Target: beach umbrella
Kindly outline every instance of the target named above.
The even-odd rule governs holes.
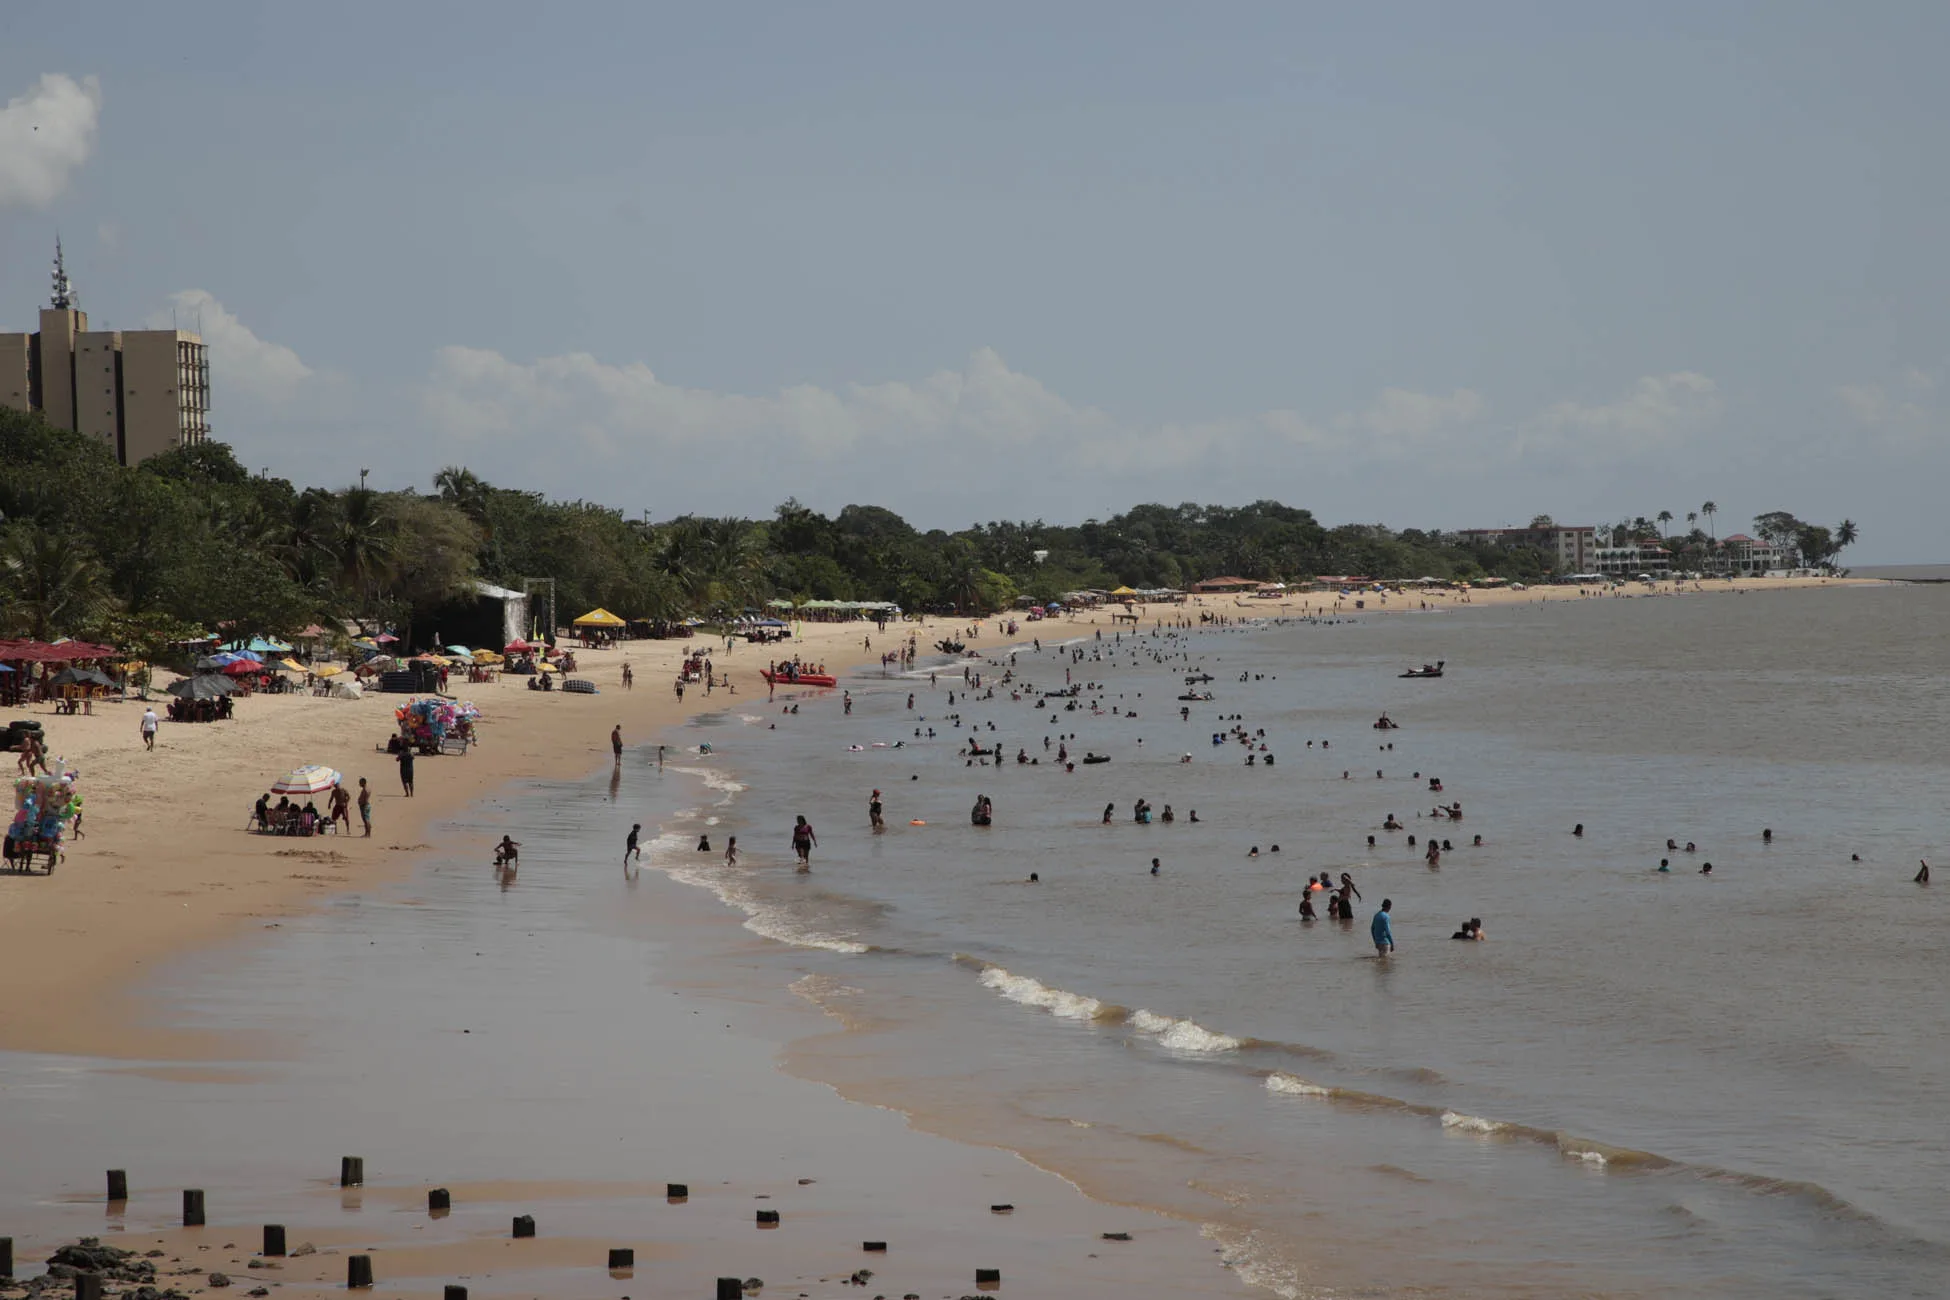
[[[295,672],[303,672],[307,671],[305,666],[293,660],[287,658],[280,661],[280,666]]]
[[[400,639],[396,636],[389,633],[381,633],[373,639],[379,643],[395,643]]]
[[[345,670],[342,665],[330,664],[326,665],[315,665],[311,670],[315,676],[323,678],[337,675]]]
[[[519,638],[508,643],[504,648],[504,653],[525,653],[530,651],[534,648],[532,644]]]
[[[328,791],[342,782],[342,775],[335,770],[321,765],[307,765],[291,770],[271,786],[271,793],[284,795],[299,794],[314,795]]]
[[[263,671],[263,666],[256,662],[242,659],[238,659],[224,665],[220,671],[227,676],[236,677],[256,674]]]
[[[174,697],[199,700],[216,698],[232,694],[235,688],[233,683],[227,678],[216,675],[203,674],[179,680],[166,688],[166,693]]]
[[[598,607],[574,620],[574,626],[583,627],[609,627],[613,628],[626,626],[625,620],[604,608]]]
[[[118,684],[97,670],[74,667],[69,667],[56,674],[51,680],[51,684],[56,686],[75,685],[98,685],[112,687]]]
[[[446,648],[449,653],[455,656],[464,657],[468,657],[474,653],[470,648],[460,645],[451,645]]]

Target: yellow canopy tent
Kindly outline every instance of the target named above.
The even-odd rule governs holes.
[[[1138,593],[1133,589],[1127,586],[1121,586],[1108,594],[1118,597],[1125,597],[1136,596]]]
[[[303,672],[307,671],[304,665],[297,662],[289,658],[286,658],[280,661],[281,666],[291,671],[298,672]]]
[[[625,620],[603,608],[599,607],[574,620],[574,626],[587,627],[621,628],[627,625]]]

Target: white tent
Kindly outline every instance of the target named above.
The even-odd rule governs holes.
[[[363,698],[364,689],[361,683],[355,678],[343,676],[331,683],[329,690],[329,698],[356,700]]]

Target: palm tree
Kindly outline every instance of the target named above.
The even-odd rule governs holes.
[[[1689,511],[1685,517],[1690,532],[1695,529],[1698,517],[1698,512],[1694,511]]]
[[[1851,519],[1844,519],[1837,527],[1835,535],[1835,547],[1837,551],[1851,545],[1858,539],[1859,533],[1857,525]]]
[[[1712,534],[1714,517],[1717,513],[1717,506],[1715,502],[1709,500],[1702,505],[1700,512],[1707,516],[1711,539],[1717,544],[1717,536]]]
[[[1662,539],[1668,534],[1670,524],[1675,516],[1668,510],[1662,510],[1657,516],[1657,520],[1660,526],[1660,531]]]
[[[4,574],[9,614],[36,640],[46,640],[58,632],[82,631],[109,606],[101,563],[78,544],[33,524],[19,524],[9,531],[0,547],[0,574]]]
[[[363,618],[371,614],[378,584],[390,571],[397,554],[395,538],[382,506],[379,493],[371,489],[351,488],[342,495],[340,518],[335,521],[331,536],[331,550],[337,561],[340,579],[352,592],[356,616]]]

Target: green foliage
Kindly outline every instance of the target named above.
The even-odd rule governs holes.
[[[232,635],[290,635],[307,623],[349,620],[369,632],[386,625],[408,635],[480,579],[519,590],[552,579],[560,622],[600,605],[634,620],[727,619],[770,598],[892,600],[911,611],[977,613],[1008,607],[1024,595],[1041,603],[1078,588],[1185,587],[1218,574],[1292,582],[1327,576],[1539,579],[1551,576],[1557,558],[1531,547],[1478,545],[1438,532],[1355,523],[1326,528],[1309,511],[1266,499],[1242,506],[1145,503],[1108,519],[1067,526],[1004,520],[923,533],[883,506],[853,504],[831,517],[788,499],[763,521],[689,516],[650,526],[603,506],[492,485],[462,465],[437,473],[431,494],[295,487],[284,479],[252,475],[222,443],[179,449],[124,470],[101,443],[49,427],[39,417],[0,409],[0,625],[16,633],[96,635],[151,658],[202,629]],[[1853,520],[1831,531],[1777,511],[1756,523],[1814,563],[1826,563],[1857,536]],[[1671,544],[1699,568],[1715,548],[1711,535],[1696,528]],[[1620,533],[1654,535],[1673,515],[1622,522]]]

